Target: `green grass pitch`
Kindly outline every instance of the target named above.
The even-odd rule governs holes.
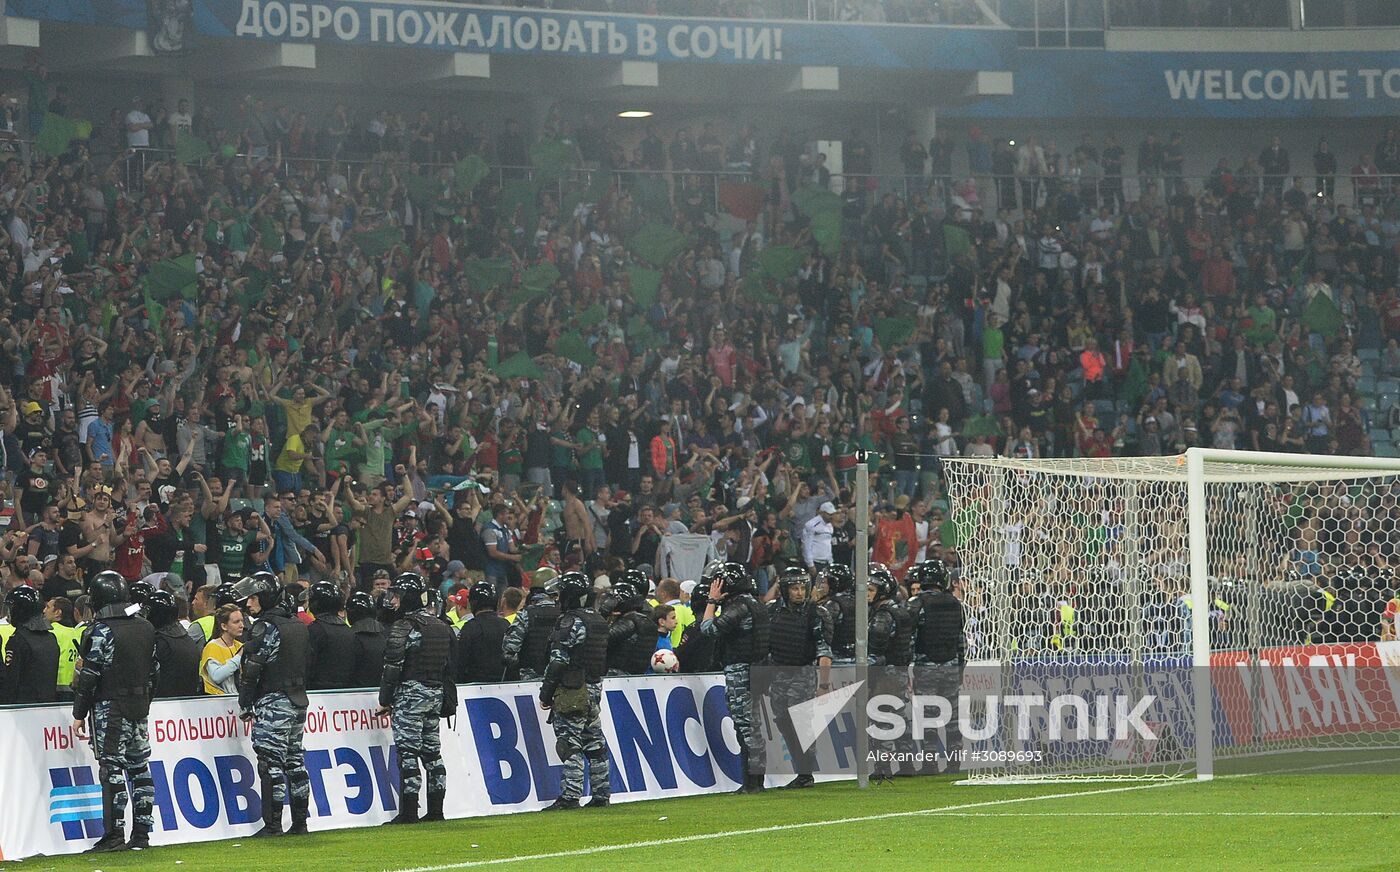
[[[849,868],[886,870],[977,869],[1325,870],[1331,872],[1396,869],[1397,782],[1394,774],[1348,774],[1342,766],[1325,771],[1221,777],[1212,782],[959,786],[946,777],[905,778],[861,792],[849,781],[796,792],[771,790],[755,797],[712,796],[618,804],[607,809],[487,817],[405,827],[334,830],[292,839],[211,842],[92,857],[37,858],[0,864],[2,870],[168,870],[174,872],[245,870],[405,870],[490,868],[571,872],[583,870],[698,869],[707,872]]]

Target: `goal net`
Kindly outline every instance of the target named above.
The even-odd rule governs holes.
[[[1395,631],[1396,572],[1400,565],[1400,462],[1387,460],[1193,449],[1178,457],[1087,459],[946,458],[943,463],[973,670],[982,670],[984,730],[967,744],[970,781],[1211,777],[1217,760],[1318,749],[1394,748],[1400,743]],[[987,718],[991,695],[1033,697],[1027,718]]]

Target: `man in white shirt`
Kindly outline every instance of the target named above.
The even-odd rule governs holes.
[[[832,539],[834,527],[831,521],[836,512],[836,508],[832,502],[826,501],[819,506],[817,514],[807,521],[802,527],[802,552],[804,563],[809,567],[824,568],[830,565],[832,560]]]
[[[189,101],[185,99],[180,99],[177,104],[177,110],[169,114],[168,121],[172,133],[171,142],[176,142],[181,132],[190,133],[192,129],[192,116]]]
[[[140,96],[132,100],[132,107],[125,117],[128,148],[150,148],[150,131],[153,126],[150,116],[143,110]]]

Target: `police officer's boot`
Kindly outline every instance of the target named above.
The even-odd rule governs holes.
[[[102,853],[126,850],[126,843],[123,829],[124,823],[122,817],[118,815],[116,808],[117,790],[125,790],[124,786],[120,788],[104,783],[102,789],[104,835],[84,853]]]
[[[391,824],[411,824],[418,823],[419,797],[418,793],[401,793],[400,798],[400,806],[398,814],[387,823]]]
[[[445,791],[429,791],[427,795],[427,802],[426,813],[420,820],[424,822],[439,821],[444,820],[443,808],[445,796]]]
[[[139,824],[133,824],[131,836],[126,843],[126,848],[132,850],[142,850],[150,847],[149,834],[149,828]]]
[[[286,835],[304,835],[308,833],[307,823],[309,816],[309,796],[300,798],[294,797],[290,798],[290,803],[292,822],[291,827],[286,831]]]
[[[796,778],[782,787],[782,789],[799,789],[811,787],[815,785],[814,777],[810,774],[798,774]]]
[[[750,788],[751,784],[751,776],[749,772],[749,752],[746,746],[740,749],[739,756],[742,783],[740,787],[733,792],[736,794],[746,794],[751,792]]]
[[[263,827],[253,834],[252,838],[260,838],[275,837],[283,835],[282,824],[282,804],[275,799],[274,792],[273,779],[267,770],[260,768],[259,773],[259,784],[261,795],[261,806]]]

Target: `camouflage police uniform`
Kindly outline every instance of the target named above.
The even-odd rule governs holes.
[[[725,697],[740,746],[740,755],[747,788],[753,780],[761,786],[766,764],[766,755],[762,737],[753,722],[751,678],[751,665],[764,659],[768,650],[768,616],[762,605],[749,593],[738,593],[725,598],[720,615],[702,622],[701,633],[717,640],[720,661],[725,679]]]
[[[789,713],[792,706],[809,701],[815,697],[817,689],[817,672],[815,666],[821,659],[831,660],[832,652],[828,639],[826,622],[819,608],[813,603],[793,604],[782,598],[769,604],[769,659],[772,673],[768,694],[777,727],[784,740],[796,774],[800,776],[810,775],[814,768],[812,749],[802,747]]]
[[[147,718],[159,667],[154,658],[155,629],[144,619],[127,615],[125,602],[101,609],[80,644],[82,668],[75,679],[74,720],[90,719],[91,746],[97,759],[103,794],[105,839],[121,840],[129,793],[133,811],[133,841],[143,840],[153,825],[154,786],[148,763],[151,754]]]
[[[444,693],[456,693],[456,684],[452,681],[450,654],[452,636],[450,627],[434,616],[421,611],[402,617],[392,625],[384,650],[384,669],[379,698],[380,705],[391,709],[392,732],[399,759],[400,791],[405,811],[412,804],[412,814],[417,817],[416,801],[426,781],[430,815],[440,816],[441,798],[446,793],[446,769],[441,756],[440,722],[444,705]]]
[[[910,601],[914,629],[914,689],[919,695],[933,695],[948,700],[954,714],[945,729],[944,756],[949,772],[961,768],[958,753],[962,746],[962,738],[956,713],[966,660],[966,645],[962,604],[955,595],[946,590],[926,590]],[[936,738],[931,737],[924,745],[925,754],[934,754]],[[925,771],[936,771],[936,762],[925,760]]]
[[[273,608],[260,613],[248,635],[239,682],[239,704],[245,712],[251,709],[253,720],[251,742],[257,759],[261,785],[265,831],[270,835],[280,832],[282,806],[290,803],[295,830],[303,830],[308,813],[310,780],[304,762],[304,731],[309,701],[305,692],[306,653],[308,638],[305,625],[281,608]]]
[[[517,663],[519,680],[538,680],[543,677],[550,656],[550,639],[561,614],[560,605],[551,599],[544,599],[529,605],[518,613],[515,621],[507,631],[503,644],[503,652],[508,671]]]
[[[900,736],[892,739],[877,739],[874,746],[887,753],[912,753],[913,738],[907,716],[909,705],[908,673],[912,657],[912,616],[904,604],[892,599],[885,599],[872,608],[869,634],[871,682],[876,693],[896,696],[905,703],[902,711],[906,713],[905,728]],[[892,771],[892,764],[885,762],[874,767],[877,772],[887,775]]]
[[[566,714],[556,710],[550,713],[556,739],[556,750],[563,764],[561,793],[554,807],[571,807],[582,796],[585,759],[588,764],[590,788],[595,804],[606,804],[610,796],[610,770],[601,721],[601,701],[602,679],[606,664],[608,625],[605,619],[590,609],[573,609],[560,616],[550,641],[550,659],[541,688],[540,697],[542,704],[553,706],[557,688],[577,688],[580,682],[586,685],[589,704],[587,711],[576,714]]]

